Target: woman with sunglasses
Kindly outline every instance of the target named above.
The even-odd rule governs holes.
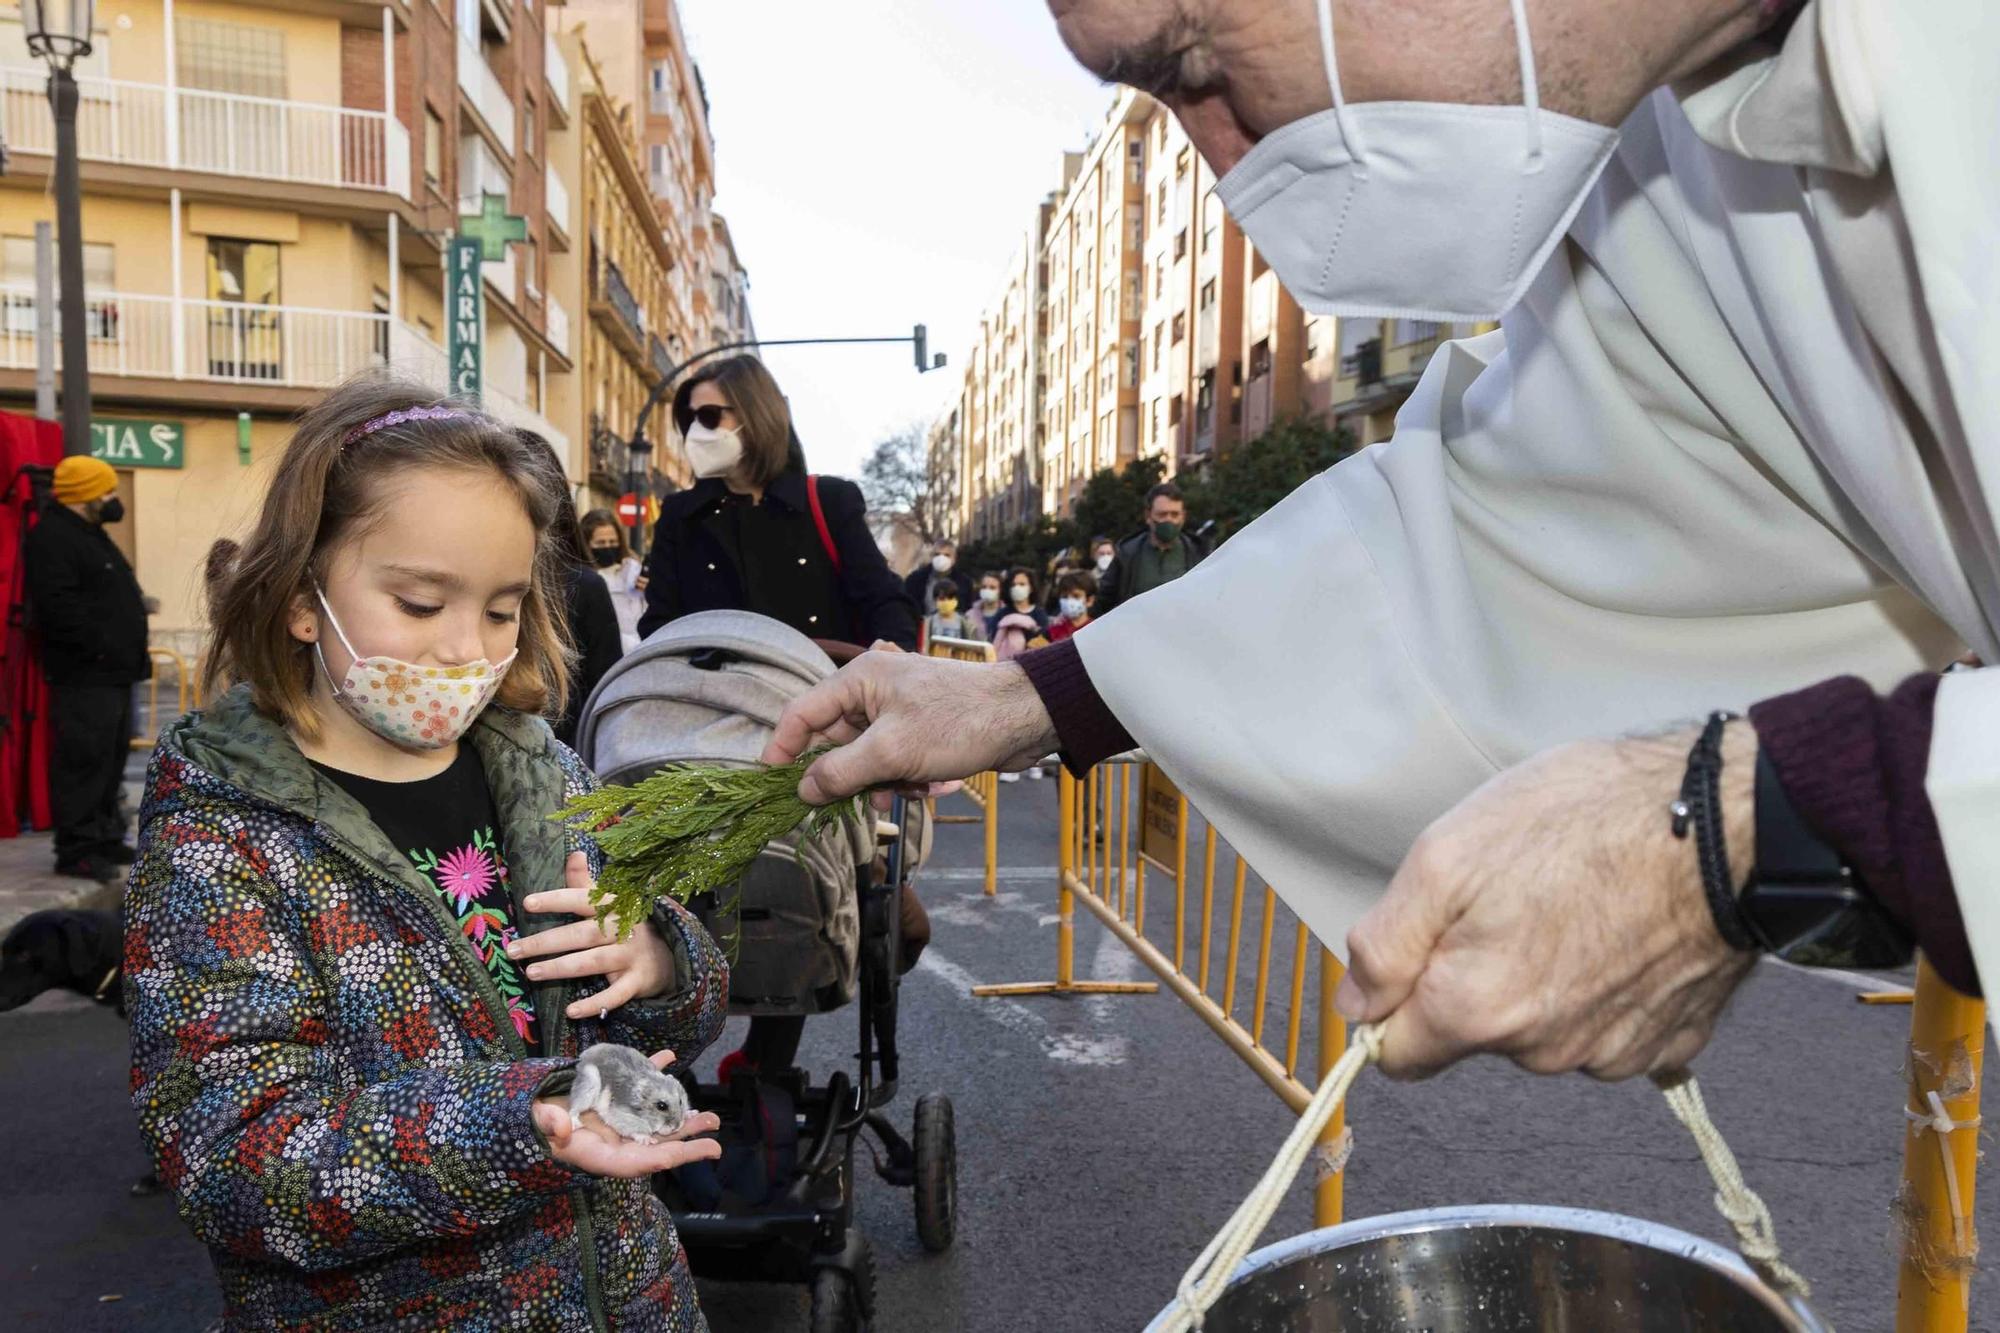
[[[866,506],[858,486],[841,478],[808,476],[783,394],[762,362],[738,354],[697,369],[676,391],[672,409],[697,484],[664,500],[647,565],[646,610],[637,627],[642,637],[682,615],[713,609],[749,610],[782,621],[811,638],[866,647],[882,640],[914,651],[919,617],[900,580],[890,570],[866,522]]]
[[[884,643],[915,651],[919,615],[900,578],[891,572],[866,523],[866,506],[859,488],[849,480],[808,475],[785,398],[761,361],[739,354],[700,368],[677,388],[672,409],[697,484],[664,500],[648,561],[647,608],[638,625],[643,638],[681,615],[712,609],[748,610],[777,619],[836,650],[843,644],[863,648]],[[723,1059],[717,1077],[726,1085],[739,1067],[775,1074],[793,1066],[804,1028],[802,1016],[753,1016],[744,1046]],[[911,892],[899,898],[906,944],[929,937],[928,921]]]

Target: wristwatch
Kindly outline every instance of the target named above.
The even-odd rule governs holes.
[[[1909,962],[1915,947],[1909,933],[1882,908],[1850,865],[1808,826],[1787,795],[1767,751],[1760,749],[1756,763],[1755,786],[1756,857],[1752,873],[1738,896],[1739,919],[1760,948],[1795,964],[1814,967],[1889,968]]]

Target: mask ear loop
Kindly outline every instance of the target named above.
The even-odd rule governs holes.
[[[1529,170],[1540,171],[1543,161],[1543,141],[1540,113],[1538,83],[1526,11],[1525,0],[1510,0],[1517,45],[1517,52],[1522,81],[1527,137]]]
[[[1355,164],[1359,176],[1366,178],[1366,148],[1359,126],[1354,120],[1345,102],[1338,72],[1334,40],[1332,0],[1319,0],[1317,7],[1320,44],[1336,117],[1346,146]]]

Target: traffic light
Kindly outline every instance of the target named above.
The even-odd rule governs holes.
[[[914,324],[912,339],[914,347],[914,356],[915,366],[919,373],[929,370],[927,348],[927,327],[923,324]]]

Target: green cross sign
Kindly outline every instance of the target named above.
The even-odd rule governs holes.
[[[487,263],[505,260],[507,243],[528,240],[528,227],[525,217],[506,214],[506,196],[483,192],[481,209],[478,214],[461,216],[458,234],[479,240],[482,247],[482,260]]]

